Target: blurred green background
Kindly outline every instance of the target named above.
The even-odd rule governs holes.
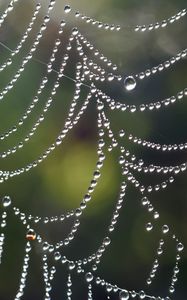
[[[10,195],[15,206],[28,213],[41,216],[58,215],[78,206],[87,188],[96,163],[96,150],[97,134],[95,108],[95,103],[92,103],[80,122],[70,133],[62,145],[42,164],[30,172],[10,180],[0,186],[0,196]],[[62,19],[66,20],[67,24],[60,54],[56,63],[57,69],[72,26],[77,26],[91,43],[114,62],[123,76],[136,73],[159,64],[187,47],[186,37],[187,17],[165,29],[149,33],[136,33],[125,29],[118,33],[102,31],[74,19],[73,14],[64,15],[63,9],[66,2],[58,0],[47,31],[34,57],[47,63],[56,37],[58,23]],[[170,242],[166,243],[166,251],[157,277],[151,288],[146,287],[145,281],[150,271],[160,237],[159,230],[147,235],[145,228],[150,216],[141,208],[139,194],[129,185],[125,202],[118,225],[112,237],[112,245],[106,252],[96,274],[125,288],[138,290],[145,289],[149,294],[165,296],[174,265],[175,249]],[[92,202],[81,219],[80,231],[70,247],[64,250],[73,260],[87,256],[96,250],[107,229],[117,197],[121,178],[117,162],[119,153],[115,151],[107,156],[101,178]],[[68,2],[73,8],[79,10],[87,15],[106,22],[125,25],[148,24],[174,14],[186,6],[186,0],[166,0],[162,1],[144,0],[113,0],[77,1],[73,0]],[[187,104],[185,100],[159,112],[137,113],[133,114],[107,111],[115,132],[121,128],[128,132],[146,139],[162,143],[178,143],[187,141]],[[55,98],[54,104],[31,141],[21,150],[10,157],[0,161],[0,169],[10,170],[21,167],[34,160],[52,143],[62,128],[73,93],[73,84],[64,78],[60,89]],[[115,85],[103,84],[99,86],[115,98],[126,104],[152,102],[169,97],[186,87],[187,63],[185,58],[168,70],[142,81],[134,92],[129,94]],[[33,61],[28,66],[16,85],[8,94],[0,105],[0,114],[1,134],[17,122],[31,101],[46,70],[45,66]],[[25,242],[25,231],[16,218],[10,216],[7,229],[7,240],[2,264],[0,268],[0,300],[13,299],[19,282]],[[175,183],[166,190],[152,195],[152,202],[161,215],[161,222],[167,223],[183,242],[187,244],[187,174],[178,175]],[[14,49],[26,27],[34,9],[34,1],[20,0],[0,30],[0,41]],[[43,288],[39,248],[34,246],[25,299],[43,299]],[[144,150],[144,148],[128,144],[124,139],[124,144],[138,157],[150,162],[164,165],[177,164],[187,160],[186,152],[175,154],[162,154]],[[56,75],[51,73],[49,83],[37,107],[21,129],[6,142],[1,142],[1,152],[15,145],[25,136],[40,113]],[[42,1],[43,10],[23,50],[14,60],[14,64],[0,74],[0,90],[9,82],[30,46],[45,14],[48,1]],[[71,224],[64,223],[57,226],[52,224],[36,228],[49,241],[57,241],[67,235]],[[185,251],[181,263],[181,270],[174,299],[183,300],[187,299],[187,254]],[[65,297],[66,269],[59,268],[51,298],[57,300]],[[86,286],[83,280],[75,278],[72,299],[85,299]],[[75,49],[72,49],[71,58],[65,73],[73,76],[76,62],[74,56]],[[9,52],[0,46],[0,64],[9,57]],[[108,299],[103,289],[97,289],[95,299]],[[8,1],[0,0],[1,13],[6,7]],[[148,185],[152,179],[143,175],[142,182]],[[161,178],[155,177],[153,181],[160,182]],[[82,101],[86,90],[83,89]]]

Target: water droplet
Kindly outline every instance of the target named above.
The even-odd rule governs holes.
[[[147,197],[143,197],[142,200],[142,205],[145,206],[148,204],[148,198]]]
[[[149,231],[150,231],[154,228],[153,227],[152,223],[148,223],[146,226],[146,230]]]
[[[133,76],[129,76],[125,78],[124,83],[125,89],[128,91],[133,91],[131,90],[135,89],[136,85],[136,81]]]
[[[103,242],[105,246],[108,246],[109,245],[111,241],[109,237],[106,237]]]
[[[168,225],[163,225],[162,230],[163,233],[165,234],[169,232],[169,228]]]
[[[152,282],[150,278],[148,278],[146,282],[147,282],[147,283],[149,286]]]
[[[175,289],[172,285],[169,289],[169,291],[172,295],[175,291]]]
[[[48,23],[50,20],[50,18],[47,14],[44,18],[44,23]]]
[[[154,213],[154,219],[158,219],[159,218],[159,214],[156,210]]]
[[[1,223],[1,227],[3,228],[6,227],[6,223],[7,224],[5,220],[4,219]]]
[[[62,139],[60,137],[56,139],[56,145],[58,146],[62,143]]]
[[[110,75],[109,73],[107,78],[109,82],[110,82],[114,80],[114,76],[111,72]]]
[[[34,230],[32,229],[30,229],[27,231],[26,238],[28,241],[34,241],[36,238],[36,234]]]
[[[98,101],[97,108],[99,111],[103,110],[104,106],[105,105],[101,102],[99,102]]]
[[[11,205],[11,198],[8,196],[4,196],[2,200],[2,203],[4,207],[7,207]]]
[[[106,287],[106,289],[108,293],[112,291],[113,288],[111,284],[107,284]]]
[[[67,4],[64,8],[64,12],[66,13],[70,13],[71,11],[71,7],[68,5]]]
[[[125,135],[125,131],[123,129],[119,131],[119,137],[124,137]]]
[[[87,282],[91,282],[93,280],[93,276],[91,272],[88,272],[85,276]]]
[[[122,290],[119,295],[120,300],[128,300],[129,298],[129,292],[125,290]]]
[[[136,297],[137,293],[135,291],[131,291],[131,297],[134,298]]]
[[[139,298],[141,299],[145,299],[146,295],[144,291],[143,290],[139,292]]]
[[[78,33],[78,29],[76,27],[72,29],[72,33],[75,37]]]
[[[157,250],[157,254],[160,255],[164,254],[163,253],[163,250],[160,246]]]
[[[62,20],[60,24],[62,28],[63,27],[67,24],[66,23],[65,20]]]
[[[43,250],[43,251],[47,251],[49,248],[49,244],[46,242],[44,242],[42,246]]]
[[[57,261],[61,259],[61,254],[59,252],[55,252],[54,255],[54,259]]]
[[[179,252],[183,251],[184,247],[185,246],[181,243],[178,243],[177,246],[177,251]]]
[[[73,262],[69,262],[68,266],[69,270],[73,270],[75,267],[75,263]]]

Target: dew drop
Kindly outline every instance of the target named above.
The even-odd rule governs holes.
[[[61,254],[59,252],[55,252],[54,255],[54,259],[57,261],[61,259]]]
[[[72,262],[69,262],[68,266],[69,270],[73,270],[75,268],[75,264],[72,260]]]
[[[111,241],[109,237],[106,237],[103,242],[105,246],[108,246],[109,245]]]
[[[91,282],[93,280],[93,276],[91,272],[88,272],[85,276],[85,278],[87,282]]]
[[[175,291],[175,289],[172,285],[169,289],[169,291],[172,295]]]
[[[78,33],[78,29],[76,27],[72,29],[72,33],[75,37]]]
[[[67,4],[64,8],[64,12],[66,13],[70,13],[71,11],[71,7],[68,5]]]
[[[148,204],[148,198],[147,197],[143,197],[142,200],[142,205],[145,206]]]
[[[122,290],[119,295],[120,300],[128,300],[129,298],[129,292],[125,290]]]
[[[137,293],[135,291],[131,291],[131,297],[134,298],[136,297]]]
[[[106,287],[106,289],[108,293],[112,291],[112,289],[113,289],[111,284],[107,284]]]
[[[153,227],[152,223],[147,223],[146,228],[146,229],[148,232],[152,230],[153,228]]]
[[[5,220],[4,219],[1,223],[0,227],[1,225],[1,229],[2,228],[6,227],[6,223],[7,224]]]
[[[49,244],[46,242],[44,242],[42,246],[43,250],[43,251],[47,251],[49,248]]]
[[[165,234],[169,232],[169,228],[168,225],[163,225],[162,230],[163,233]]]
[[[110,82],[114,80],[114,76],[111,72],[110,75],[109,73],[107,78],[109,82]]]
[[[179,252],[183,251],[184,247],[185,246],[181,243],[178,243],[177,246],[177,251]]]
[[[4,196],[2,200],[2,203],[4,207],[7,207],[11,205],[11,198],[8,196]]]
[[[62,139],[60,137],[56,139],[56,145],[58,146],[62,143]]]
[[[127,91],[131,91],[135,89],[136,85],[136,81],[133,76],[129,76],[125,78],[124,83],[125,88]]]
[[[47,14],[44,18],[44,23],[48,23],[50,20],[50,18]]]
[[[104,104],[101,102],[100,101],[97,105],[97,109],[100,111],[104,108]]]
[[[141,299],[145,299],[146,296],[144,291],[143,290],[139,292],[139,298]]]
[[[148,278],[146,282],[147,282],[147,283],[149,286],[152,282],[150,278]]]
[[[124,137],[125,135],[125,131],[123,129],[119,131],[119,137]]]
[[[156,210],[154,213],[154,219],[158,219],[159,218],[159,214]]]
[[[30,229],[27,231],[26,238],[28,241],[34,241],[36,238],[36,234],[34,230],[32,229]]]

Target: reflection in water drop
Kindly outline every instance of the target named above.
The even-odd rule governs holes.
[[[129,299],[129,295],[128,291],[124,290],[122,290],[119,295],[120,300],[128,300]]]

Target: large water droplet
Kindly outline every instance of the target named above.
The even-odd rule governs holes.
[[[144,291],[143,290],[139,292],[139,298],[141,299],[145,299],[146,295]]]
[[[125,290],[122,290],[119,295],[120,300],[128,300],[129,298],[129,292]]]
[[[2,200],[2,203],[4,207],[7,207],[11,205],[11,198],[8,196],[4,196]]]
[[[129,76],[125,78],[124,83],[125,89],[128,91],[133,91],[131,90],[135,89],[136,85],[136,81],[133,76]]]

